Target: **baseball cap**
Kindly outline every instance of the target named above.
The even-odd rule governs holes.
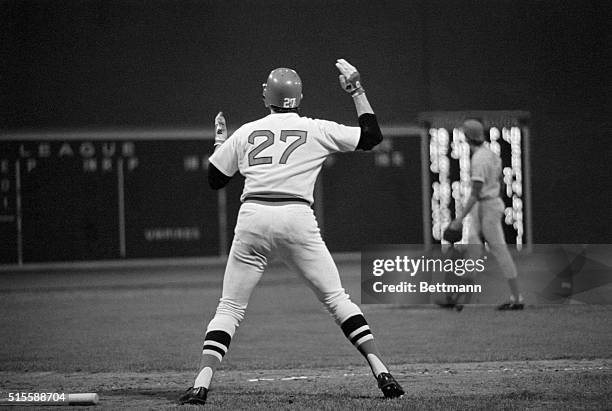
[[[469,142],[481,143],[485,141],[484,134],[484,128],[481,122],[477,120],[469,119],[463,122],[463,124],[460,128]]]

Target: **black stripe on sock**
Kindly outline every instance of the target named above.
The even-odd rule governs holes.
[[[221,348],[214,345],[206,344],[206,342],[203,346],[203,350],[208,349],[216,351],[221,354],[222,358],[225,354],[225,351]]]
[[[362,314],[358,314],[351,317],[346,320],[341,324],[341,328],[343,332],[347,338],[351,333],[359,328],[368,324],[363,315]]]
[[[359,333],[351,339],[350,340],[350,341],[353,345],[361,338],[369,334],[372,334],[370,330],[369,329],[367,330],[362,331],[364,332]]]
[[[231,336],[227,332],[220,330],[213,330],[206,333],[205,340],[211,340],[221,344],[228,348],[230,344],[231,340]]]

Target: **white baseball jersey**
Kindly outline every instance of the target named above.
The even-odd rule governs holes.
[[[238,171],[245,177],[245,186],[241,197],[242,201],[248,196],[281,197],[301,198],[312,204],[315,181],[325,159],[329,155],[336,152],[354,151],[359,141],[361,131],[360,127],[350,127],[330,121],[309,118],[300,116],[296,113],[273,113],[256,121],[245,124],[234,132],[215,152],[210,158],[210,162],[225,175],[232,176]]]
[[[501,163],[500,157],[491,150],[485,143],[475,151],[471,159],[471,180],[482,182],[483,186],[480,195],[480,199],[490,199],[499,197],[500,189]]]

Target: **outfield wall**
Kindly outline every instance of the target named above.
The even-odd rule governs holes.
[[[62,262],[130,260],[224,256],[229,248],[238,211],[243,179],[239,174],[225,190],[215,191],[208,188],[206,171],[209,154],[212,150],[212,130],[157,130],[153,131],[73,131],[61,133],[25,133],[2,136],[3,143],[0,152],[2,191],[0,223],[0,264],[7,266]],[[356,251],[368,243],[419,243],[423,241],[423,199],[421,187],[422,167],[421,154],[424,135],[420,127],[406,126],[385,129],[388,140],[374,152],[337,155],[326,161],[316,188],[316,212],[327,243],[332,251]]]

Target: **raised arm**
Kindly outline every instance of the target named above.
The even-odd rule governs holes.
[[[339,77],[341,88],[352,96],[358,117],[361,130],[360,140],[356,148],[364,150],[370,150],[382,141],[383,137],[373,110],[368,100],[360,80],[360,75],[356,68],[343,59],[337,59],[336,66],[341,73]]]
[[[212,189],[217,190],[222,188],[230,182],[232,176],[227,176],[217,169],[213,164],[209,162],[208,169],[208,179],[209,185]],[[227,130],[226,121],[223,115],[223,112],[219,112],[215,118],[215,135],[214,152],[227,140]]]

